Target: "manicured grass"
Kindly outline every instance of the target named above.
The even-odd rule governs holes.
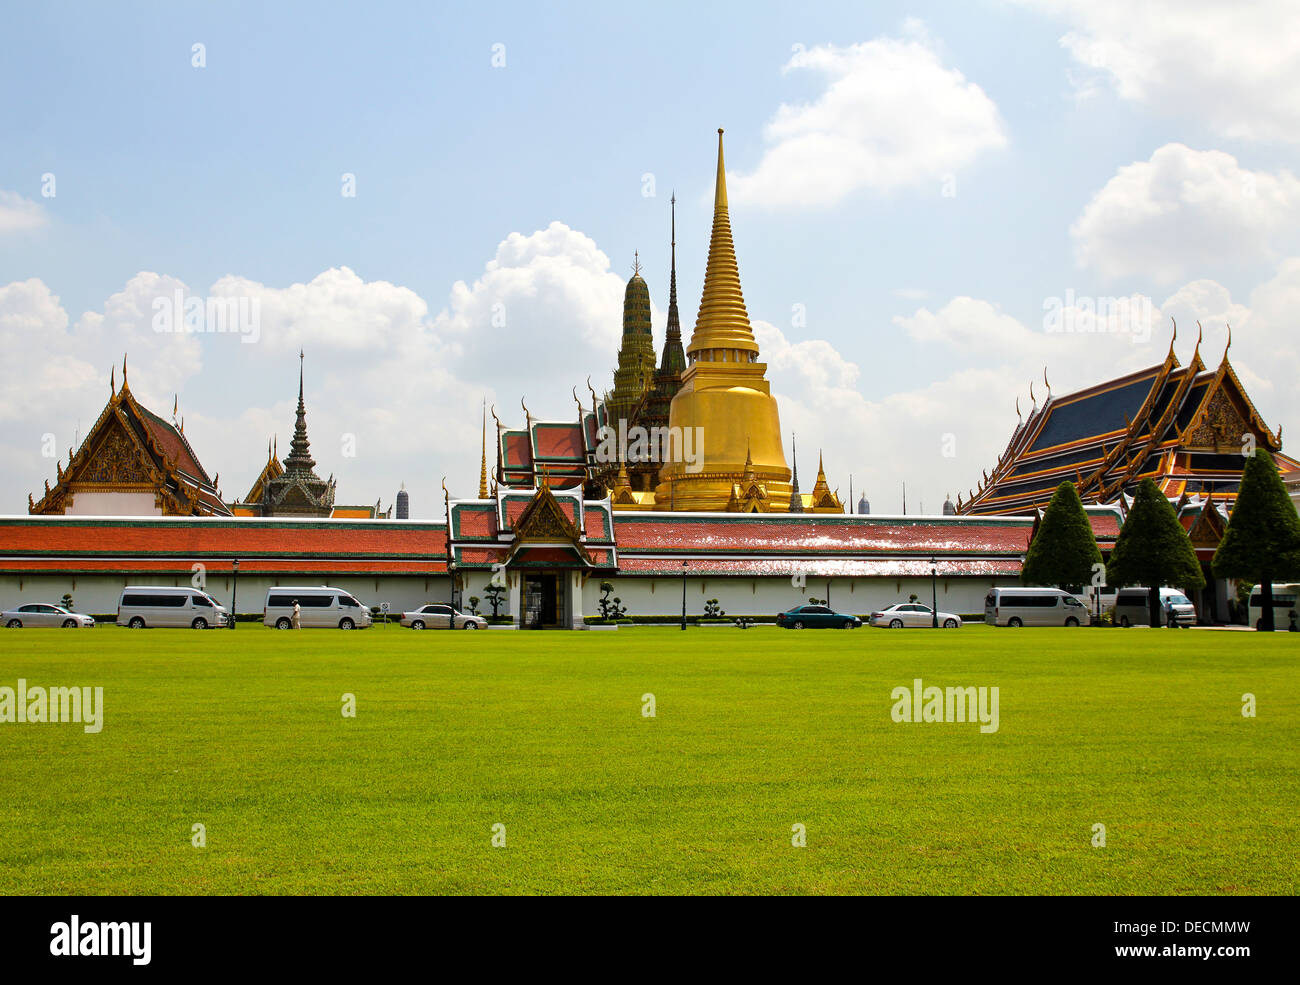
[[[238,631],[23,630],[0,633],[0,686],[103,685],[106,723],[98,735],[71,724],[0,724],[0,893],[1108,893],[1295,894],[1300,887],[1300,639],[1294,634],[1114,629],[792,632],[769,628],[638,628],[586,633],[338,631],[283,633],[242,624]],[[976,724],[899,724],[891,721],[891,690],[919,676],[928,684],[1000,687],[1000,731],[983,735]],[[1245,692],[1256,695],[1258,718],[1240,714]],[[341,716],[343,693],[356,695],[357,717]],[[207,847],[191,847],[194,823],[206,825]],[[1093,824],[1106,825],[1106,848],[1091,847]],[[806,825],[807,848],[791,847],[795,823]],[[496,823],[506,825],[506,848],[490,845]],[[655,695],[657,717],[642,717],[644,693]]]

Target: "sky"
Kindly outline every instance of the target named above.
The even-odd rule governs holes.
[[[185,419],[185,434],[229,502],[246,495],[275,437],[284,457],[292,432],[300,348],[304,353],[309,433],[320,474],[337,476],[339,503],[389,505],[405,482],[414,517],[441,517],[443,476],[454,497],[477,493],[483,403],[505,422],[576,416],[573,394],[612,387],[624,287],[637,255],[653,296],[656,348],[662,345],[668,294],[670,196],[676,193],[679,306],[687,339],[695,321],[709,236],[718,127],[725,128],[730,212],[746,303],[787,435],[797,436],[802,484],[810,488],[820,451],[831,486],[886,513],[928,512],[976,487],[1034,402],[1161,362],[1170,346],[1184,363],[1196,348],[1215,367],[1232,332],[1231,361],[1269,426],[1300,434],[1300,353],[1293,322],[1300,305],[1300,6],[1286,2],[988,0],[937,4],[323,4],[53,3],[6,10],[0,43],[0,447],[0,513],[22,513],[102,411],[125,355],[132,392],[156,413]],[[190,301],[243,304],[248,318],[227,332],[205,317],[172,332]]]

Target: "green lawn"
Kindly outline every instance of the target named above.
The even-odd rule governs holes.
[[[0,893],[1053,893],[1295,894],[1300,887],[1300,640],[1293,634],[1113,629],[796,632],[776,630],[638,628],[586,633],[321,631],[286,634],[242,624],[238,631],[25,630],[0,632],[0,686],[103,685],[105,716],[99,735],[72,724],[0,724]],[[935,685],[999,686],[1000,731],[981,735],[977,724],[898,724],[891,720],[891,690],[916,678]],[[1240,714],[1246,691],[1257,696],[1258,718]],[[356,718],[341,715],[343,693],[357,696]],[[1106,848],[1091,847],[1093,824],[1106,825]],[[190,845],[195,822],[206,825],[206,848]],[[655,695],[657,717],[643,718],[641,697]],[[791,846],[794,824],[806,826],[806,848]],[[490,844],[497,823],[505,825],[506,847]]]

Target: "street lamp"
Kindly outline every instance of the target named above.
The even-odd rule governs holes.
[[[687,604],[686,600],[687,586],[687,572],[688,562],[683,560],[682,565],[683,570],[682,591],[682,606],[681,629],[684,632],[687,628]]]
[[[237,579],[239,567],[239,559],[235,558],[232,562],[232,591],[230,615],[230,630],[236,629],[237,615],[236,601],[237,599]]]
[[[456,595],[456,564],[454,560],[449,560],[447,565],[450,587],[450,610],[448,624],[448,629],[451,630],[455,629]]]
[[[932,556],[930,563],[932,567],[932,628],[938,628],[939,624],[937,610],[937,562],[936,558]]]

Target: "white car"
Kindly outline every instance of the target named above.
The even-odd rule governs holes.
[[[887,628],[928,628],[934,625],[933,610],[921,603],[896,603],[883,610],[872,613],[869,621],[871,626]],[[939,611],[938,622],[941,628],[960,628],[963,622],[958,615]]]
[[[447,629],[453,612],[455,629],[475,630],[487,628],[487,620],[481,616],[462,613],[453,609],[449,604],[440,603],[426,605],[416,610],[402,613],[400,622],[402,626],[417,630],[432,629]]]
[[[75,628],[93,627],[96,621],[90,616],[72,612],[63,606],[39,603],[21,605],[15,609],[0,613],[0,623],[10,629],[29,627],[52,627]]]

